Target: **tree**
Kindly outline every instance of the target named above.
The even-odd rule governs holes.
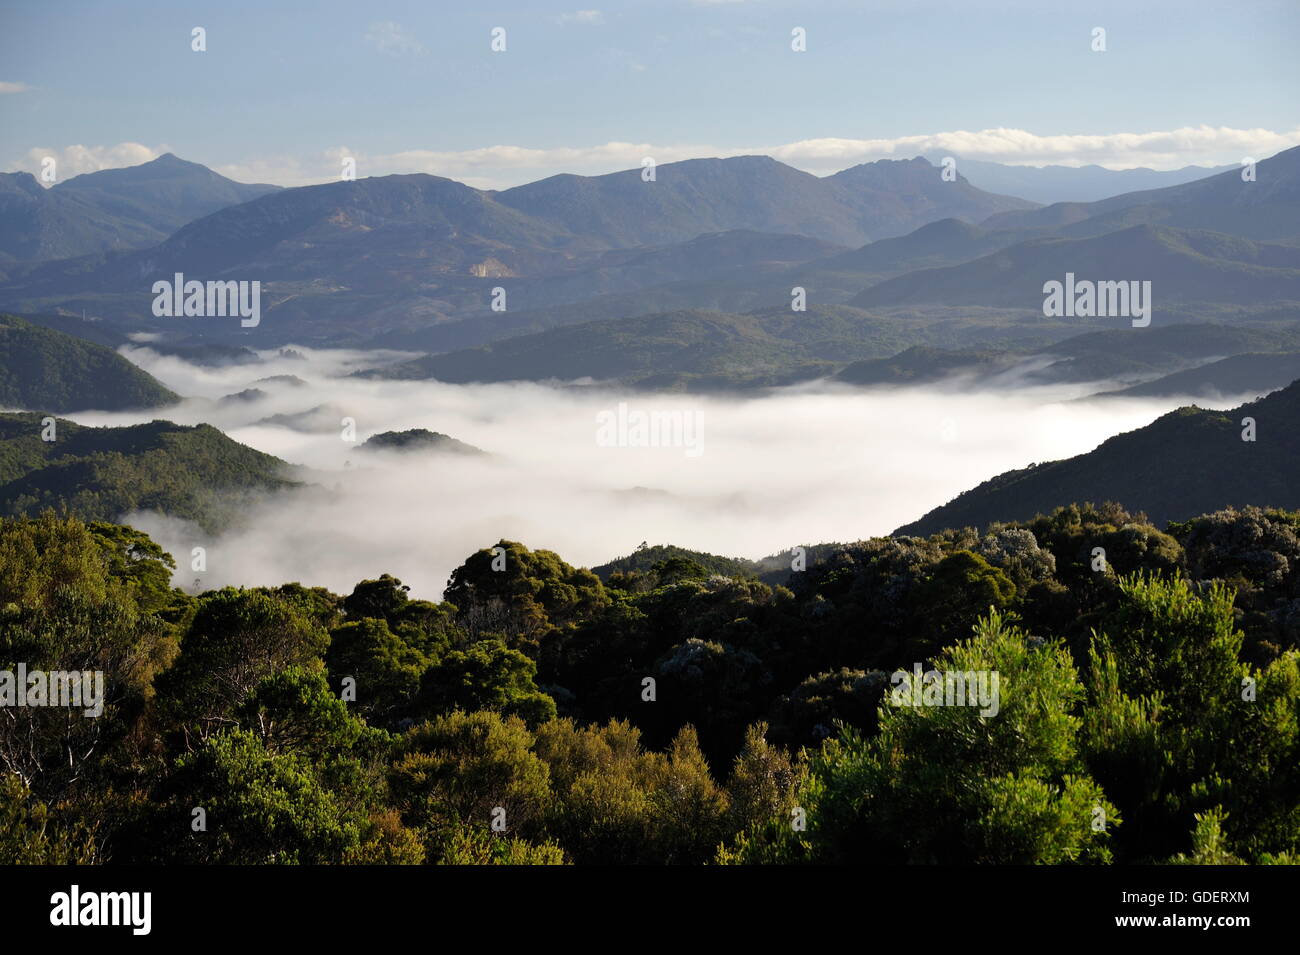
[[[364,845],[367,819],[321,783],[306,755],[270,753],[252,732],[236,729],[206,738],[195,751],[180,757],[175,774],[168,780],[162,793],[168,798],[159,820],[159,846],[165,860],[209,864],[314,864],[342,862]],[[195,831],[191,824],[193,808],[203,809],[206,831]]]
[[[453,572],[444,594],[445,599],[459,608],[464,625],[476,636],[494,634],[503,635],[512,646],[536,646],[544,634],[555,628],[566,628],[591,617],[609,602],[600,580],[591,571],[574,569],[551,551],[541,550],[532,551],[517,542],[501,540],[495,548],[478,551]]]
[[[533,725],[555,718],[556,712],[554,700],[539,690],[535,684],[536,664],[520,651],[509,649],[502,640],[489,639],[477,641],[464,650],[453,650],[424,673],[419,698],[420,709],[427,713],[446,712],[453,709],[475,710],[492,709],[506,715],[517,715]]]
[[[1076,747],[1079,719],[1074,713],[1084,694],[1067,651],[1057,645],[1034,643],[994,612],[979,622],[974,637],[938,655],[933,666],[938,673],[982,674],[999,676],[996,715],[969,705],[913,705],[903,693],[881,706],[879,735],[869,741],[848,727],[815,754],[794,801],[806,815],[806,831],[779,817],[744,833],[734,849],[722,852],[721,861],[928,863],[1015,863],[1107,862],[1109,833],[1121,820],[1096,783],[1086,775]]]
[[[1197,814],[1223,810],[1224,832],[1254,854],[1296,851],[1300,844],[1295,793],[1300,791],[1300,728],[1300,683],[1295,654],[1285,654],[1261,672],[1240,661],[1244,635],[1235,626],[1233,592],[1220,582],[1196,588],[1183,580],[1140,573],[1120,579],[1121,600],[1094,637],[1089,671],[1090,705],[1085,712],[1085,753],[1093,773],[1114,796],[1132,825],[1117,841],[1126,861],[1157,861],[1186,848],[1186,836]]]
[[[487,827],[498,817],[509,835],[533,834],[549,806],[551,795],[548,765],[531,752],[533,737],[521,719],[486,711],[470,713],[457,710],[412,729],[397,741],[390,776],[392,789],[406,824],[420,829],[435,858],[444,830],[458,824]]]
[[[158,680],[161,708],[187,739],[202,739],[234,723],[233,712],[267,676],[296,665],[317,670],[324,668],[320,657],[328,645],[329,635],[289,601],[261,590],[226,588],[204,596],[183,640],[181,652],[174,667]]]
[[[424,674],[431,664],[429,658],[391,631],[383,617],[351,621],[332,630],[330,645],[325,657],[332,684],[338,689],[346,677],[355,681],[357,709],[374,725],[392,727],[412,710]]]

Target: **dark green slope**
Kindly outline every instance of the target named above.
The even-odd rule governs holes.
[[[1164,376],[1156,380],[1105,393],[1101,396],[1143,397],[1166,396],[1215,397],[1221,395],[1241,395],[1252,392],[1262,394],[1283,387],[1300,378],[1300,352],[1293,351],[1273,354],[1250,353],[1230,356],[1205,365]]]
[[[1148,382],[1116,393],[1139,395],[1212,394],[1211,390],[1171,390],[1203,379],[1208,387],[1220,381],[1219,394],[1242,394],[1257,389],[1258,395],[1284,386],[1300,376],[1300,368],[1282,379],[1300,348],[1300,323],[1265,326],[1230,326],[1204,323],[1168,325],[1146,329],[1125,328],[1080,334],[1049,345],[1010,349],[947,349],[917,345],[891,357],[856,361],[835,375],[838,381],[859,385],[915,385],[940,381],[955,375],[972,376],[986,388],[1000,374],[1014,367],[1018,378],[1036,384],[1126,380]]]
[[[37,413],[0,414],[0,512],[6,515],[33,514],[47,508],[66,510],[87,519],[113,520],[132,510],[151,510],[193,521],[212,533],[238,522],[240,505],[256,493],[301,486],[288,475],[288,465],[279,459],[235,442],[210,425],[185,426],[159,420],[134,426],[94,428],[57,418],[54,442],[42,440],[43,416]]]
[[[613,573],[649,573],[657,563],[675,558],[693,562],[703,567],[706,571],[728,577],[755,577],[758,564],[743,558],[730,558],[670,545],[641,546],[631,554],[592,568],[593,572],[607,583]]]
[[[0,315],[0,407],[17,408],[59,413],[89,409],[111,411],[159,407],[180,401],[179,397],[150,375],[107,347],[74,337],[52,328],[37,326],[13,315]]]
[[[430,431],[421,427],[404,431],[390,431],[374,434],[359,446],[361,450],[413,452],[434,451],[473,456],[479,456],[487,454],[483,450],[442,433]]]
[[[922,346],[914,346],[890,358],[867,359],[851,363],[835,375],[836,380],[855,385],[896,385],[934,382],[958,373],[987,373],[1012,364],[1013,357],[1002,351],[970,349],[953,350]]]
[[[1224,413],[1190,406],[1168,413],[1144,428],[1112,437],[1090,452],[1065,460],[1040,464],[998,475],[894,533],[923,536],[949,527],[984,526],[993,521],[1026,520],[1070,501],[1116,501],[1132,512],[1143,511],[1158,525],[1229,507],[1259,506],[1300,507],[1300,380],[1277,392]],[[1242,441],[1243,418],[1256,419],[1256,441]]]
[[[811,306],[803,313],[780,308],[739,315],[693,309],[564,326],[478,348],[432,356],[365,373],[364,377],[435,379],[453,383],[595,379],[651,388],[725,389],[783,384],[825,375],[847,360],[892,354],[913,343],[906,330],[856,309],[839,306]]]

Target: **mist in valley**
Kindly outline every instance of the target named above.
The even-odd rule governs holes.
[[[571,564],[590,567],[632,552],[643,540],[754,559],[799,545],[883,535],[1002,471],[1086,452],[1114,434],[1143,426],[1186,401],[1173,398],[1078,401],[1106,386],[1015,387],[1009,378],[996,390],[976,390],[957,380],[940,387],[858,390],[822,382],[739,397],[644,393],[605,387],[528,383],[468,385],[352,378],[353,372],[404,357],[400,354],[295,348],[301,359],[265,351],[259,363],[205,368],[140,347],[127,347],[124,354],[187,399],[173,408],[133,414],[90,412],[67,416],[85,425],[121,425],[163,417],[183,424],[211,423],[235,440],[300,466],[308,489],[265,496],[245,508],[241,525],[215,539],[189,523],[152,512],[125,513],[120,519],[149,533],[177,558],[176,584],[191,588],[300,582],[346,593],[360,580],[391,572],[411,587],[413,596],[438,599],[451,571],[470,554],[503,538],[554,551]],[[484,450],[481,456],[443,451],[379,451],[360,447],[372,434],[416,428],[439,432]],[[635,429],[601,437],[602,424],[618,420],[620,402],[624,421],[651,414],[685,425],[677,446],[640,447]],[[189,554],[197,545],[206,549],[206,571],[192,571]]]

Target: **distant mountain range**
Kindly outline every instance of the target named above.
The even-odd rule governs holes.
[[[1026,211],[996,214],[980,224],[989,229],[1023,229],[1050,231],[1077,224],[1074,235],[1098,235],[1134,225],[1147,224],[1222,232],[1254,239],[1276,239],[1296,236],[1300,213],[1300,147],[1294,147],[1255,164],[1252,179],[1245,178],[1246,170],[1235,168],[1199,180],[1158,189],[1130,192],[1089,203],[1059,203]]]
[[[826,177],[817,177],[761,155],[721,159],[697,159],[658,166],[653,183],[644,181],[641,169],[593,177],[561,175],[494,194],[497,201],[541,219],[560,223],[572,234],[598,238],[617,248],[684,241],[704,233],[738,229],[797,234],[844,244],[858,244],[873,239],[906,233],[927,222],[952,216],[978,222],[997,211],[1032,209],[1035,203],[980,191],[959,175],[954,182],[943,181],[939,171],[924,159],[884,160],[858,165]]]
[[[1272,320],[1295,315],[1293,252],[1300,240],[1300,217],[1274,219],[1275,202],[1300,212],[1300,149],[1293,149],[1257,164],[1255,182],[1245,183],[1236,170],[1211,177],[1195,190],[1185,187],[1132,194],[1094,204],[1072,203],[1025,213],[997,214],[979,224],[955,218],[939,219],[909,233],[778,268],[741,267],[706,278],[694,275],[626,291],[601,286],[575,302],[537,305],[538,286],[512,285],[523,308],[501,313],[480,312],[464,319],[382,334],[373,343],[441,352],[478,345],[559,325],[685,309],[703,309],[739,313],[789,303],[793,287],[805,288],[810,303],[856,305],[874,310],[900,307],[938,317],[941,309],[999,308],[1021,323],[1041,320],[1042,282],[1073,272],[1082,280],[1092,268],[1100,280],[1152,280],[1157,322]],[[1075,319],[1075,325],[1106,323],[1107,319]],[[1197,228],[1170,226],[1177,221],[1201,223]],[[1259,231],[1270,237],[1264,240],[1249,238]]]
[[[1190,165],[1176,170],[1160,171],[1142,167],[1118,170],[1113,170],[1097,165],[1070,166],[1056,165],[1034,166],[1004,164],[952,156],[956,170],[962,173],[978,188],[1046,204],[1062,202],[1090,202],[1133,191],[1156,189],[1192,181],[1240,167],[1230,166],[1211,167]],[[925,155],[928,160],[939,166],[950,155],[936,152]]]
[[[990,522],[1026,520],[1070,501],[1117,502],[1133,513],[1143,512],[1158,525],[1225,508],[1253,505],[1296,509],[1300,502],[1300,380],[1281,390],[1223,413],[1188,406],[1166,414],[1148,426],[1110,438],[1091,452],[1061,461],[1033,465],[996,476],[895,531],[895,535],[927,535],[947,528],[987,526]],[[1243,440],[1248,418],[1253,419],[1254,440]]]
[[[45,189],[30,173],[0,173],[0,268],[7,263],[41,261],[101,253],[112,250],[141,248],[157,244],[183,225],[211,213],[280,190],[278,186],[239,184],[197,163],[187,162],[169,153],[141,165],[82,174]]]
[[[985,343],[955,350],[935,344],[953,338],[956,319],[904,322],[894,316],[847,306],[815,306],[796,314],[785,308],[764,309],[740,315],[704,310],[684,310],[566,325],[474,348],[428,356],[358,373],[367,378],[434,379],[451,383],[590,379],[648,389],[729,390],[767,387],[829,376],[842,383],[862,386],[934,384],[961,375],[967,385],[984,388],[1090,382],[1145,382],[1237,354],[1300,352],[1300,321],[1234,326],[1205,323],[1112,329],[1071,335],[1068,323],[1043,324],[1037,328],[1053,332],[1045,342],[1033,327],[972,324],[970,331]]]
[[[0,301],[21,303],[21,311],[80,310],[150,326],[151,283],[179,272],[203,280],[234,278],[267,283],[268,333],[287,339],[351,338],[356,341],[397,328],[418,328],[451,318],[490,312],[493,287],[507,288],[510,311],[557,304],[656,283],[710,275],[737,265],[762,269],[839,252],[847,245],[904,233],[935,219],[955,217],[973,221],[1001,212],[1030,210],[1032,202],[978,191],[962,179],[948,182],[924,159],[876,162],[820,179],[763,156],[663,164],[650,182],[637,170],[594,177],[562,176],[500,192],[487,192],[429,175],[390,176],[277,191],[195,220],[150,249],[103,254],[34,268],[0,291]],[[754,232],[785,234],[785,251],[754,239]],[[660,248],[650,257],[608,256],[609,251]],[[699,245],[700,236],[722,232],[738,233],[726,241]],[[211,335],[238,334],[209,322]],[[661,248],[690,242],[686,249]]]
[[[1300,246],[1253,241],[1217,233],[1144,224],[1099,236],[1079,239],[1055,238],[1033,239],[959,265],[910,272],[868,288],[848,303],[863,308],[908,304],[988,305],[1036,310],[1044,304],[1044,283],[1073,275],[1076,281],[1150,281],[1154,306],[1170,302],[1228,302],[1236,304],[1276,301],[1300,301]]]
[[[0,304],[25,313],[86,313],[104,318],[96,327],[163,333],[150,347],[199,357],[202,349],[306,343],[415,350],[428,356],[381,373],[462,381],[588,376],[654,387],[752,387],[835,373],[854,360],[888,359],[912,346],[983,351],[1040,349],[1087,331],[1127,325],[1124,317],[1043,317],[1043,283],[1065,279],[1152,282],[1153,327],[1201,322],[1263,327],[1294,321],[1300,306],[1300,158],[1300,147],[1258,162],[1250,182],[1235,168],[1202,179],[1085,202],[1045,206],[981,190],[961,177],[949,183],[925,158],[864,164],[820,179],[761,155],[663,164],[648,182],[640,169],[594,177],[560,176],[497,192],[427,175],[392,176],[274,191],[191,220],[156,245],[20,266],[0,288]],[[220,318],[153,319],[151,282],[177,272],[189,278],[261,281],[263,320],[254,330]],[[128,189],[105,173],[56,186],[62,203]],[[1256,349],[1241,348],[1113,377],[1129,385]],[[116,171],[153,182],[180,160]],[[1078,358],[1077,368],[1118,369],[1121,353]],[[143,229],[166,225],[137,208],[155,194],[141,188],[131,220]],[[112,205],[100,197],[96,209],[125,215],[126,199]],[[1096,180],[1137,183],[1142,171],[1132,171]],[[801,295],[809,311],[791,309]]]

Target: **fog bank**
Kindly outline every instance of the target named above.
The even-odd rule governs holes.
[[[261,363],[213,369],[132,347],[122,352],[188,399],[176,408],[141,414],[86,413],[70,416],[84,424],[122,424],[162,417],[185,424],[210,422],[238,441],[307,468],[326,492],[277,495],[251,507],[243,528],[214,540],[184,522],[153,514],[122,515],[124,520],[150,533],[177,558],[179,585],[274,584],[295,580],[346,594],[358,580],[390,572],[411,586],[413,595],[437,599],[451,571],[475,550],[505,538],[556,551],[570,563],[589,567],[632,552],[641,542],[674,544],[728,556],[760,557],[799,544],[852,540],[888,533],[1001,471],[1086,452],[1111,435],[1140,427],[1184,402],[1173,399],[1070,401],[1097,388],[1017,389],[992,393],[934,387],[864,392],[821,383],[736,399],[529,384],[469,385],[356,379],[351,372],[398,356],[298,348],[302,361],[266,353]],[[376,452],[359,448],[373,434],[414,428],[440,432],[489,452],[484,458],[439,452]],[[192,573],[188,554],[195,545],[207,548],[207,572]],[[653,433],[677,446],[641,447]],[[355,421],[355,441],[347,431],[343,418]],[[262,392],[221,401],[248,388]],[[302,381],[258,380],[291,375]]]

